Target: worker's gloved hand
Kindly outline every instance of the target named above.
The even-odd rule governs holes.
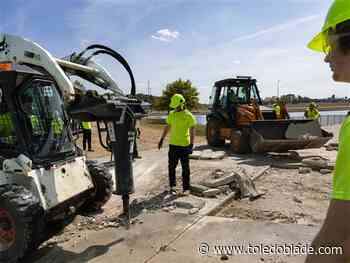
[[[162,148],[163,142],[163,138],[161,138],[158,144],[158,149],[160,150]]]
[[[193,152],[193,144],[190,144],[188,147],[188,154],[192,154]]]

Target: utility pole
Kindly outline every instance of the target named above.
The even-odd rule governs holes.
[[[148,80],[147,85],[147,91],[149,96],[151,96],[151,92],[152,94],[150,84],[150,80]]]
[[[278,80],[277,83],[277,98],[279,98],[279,94],[280,84],[280,80]]]

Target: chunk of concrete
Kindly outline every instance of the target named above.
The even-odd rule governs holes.
[[[203,193],[204,192],[210,189],[211,188],[198,184],[192,184],[190,188],[191,192],[191,193],[196,194],[202,195]]]
[[[229,185],[222,185],[224,186],[219,186],[218,189],[220,189],[222,193],[229,192],[231,191],[231,189]]]
[[[202,152],[200,151],[193,151],[193,152],[189,157],[189,158],[194,159],[200,159],[201,157]]]
[[[200,209],[203,208],[206,202],[205,201],[195,197],[191,196],[187,196],[178,198],[174,201],[174,205],[178,208],[189,209],[196,208]]]
[[[311,158],[307,158],[302,160],[302,164],[306,165],[316,170],[325,169],[329,168],[329,165],[327,160],[317,157],[313,157]]]
[[[328,174],[332,173],[332,170],[328,169],[320,169],[320,171],[318,171],[322,174]]]
[[[216,195],[221,193],[221,190],[219,189],[213,188],[211,189],[210,189],[206,191],[203,192],[203,196],[206,197],[210,198],[212,197],[216,197]]]
[[[236,176],[235,173],[231,173],[230,175],[225,176],[221,178],[215,179],[210,179],[206,181],[205,180],[202,184],[208,187],[215,188],[219,187],[220,186],[227,185],[231,183],[235,180]]]

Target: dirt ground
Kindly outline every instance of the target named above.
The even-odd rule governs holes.
[[[216,216],[249,220],[275,222],[289,224],[314,225],[320,225],[324,219],[328,206],[331,187],[331,174],[322,175],[317,170],[307,174],[300,174],[297,169],[289,169],[269,168],[265,174],[255,181],[256,188],[263,196],[253,201],[246,199],[232,201],[220,210]],[[149,161],[153,163],[158,162],[158,168],[151,172],[152,176],[139,179],[136,193],[132,196],[135,215],[134,222],[137,222],[137,215],[154,210],[162,209],[162,200],[164,193],[168,188],[166,148],[158,152],[157,144],[161,134],[160,125],[141,124],[141,134],[139,145],[141,155],[150,154],[155,156],[155,161]],[[236,155],[227,151],[227,156],[221,160],[191,160],[191,182],[197,184],[208,178],[210,173],[217,169],[229,172],[239,168],[252,178],[272,163],[271,156],[266,154],[256,155]],[[85,230],[99,230],[107,228],[119,228],[121,223],[115,220],[115,216],[121,212],[121,203],[119,197],[113,196],[111,200],[107,203],[102,214],[78,216],[65,230],[46,243],[62,243],[73,239],[82,240]],[[337,151],[328,151],[324,148],[298,151],[301,156],[319,155],[334,162]],[[88,158],[93,158],[110,155],[99,145],[95,131],[93,139],[94,152],[87,152]],[[332,142],[337,141],[338,126],[325,128],[335,135]],[[205,137],[197,137],[196,145],[205,144]],[[181,177],[177,176],[178,186],[181,190]],[[182,170],[178,168],[178,176]]]

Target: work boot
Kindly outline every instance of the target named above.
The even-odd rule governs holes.
[[[176,187],[171,187],[170,190],[170,194],[172,195],[176,195],[177,193]]]
[[[92,149],[87,150],[90,152],[94,152],[94,150]]]

